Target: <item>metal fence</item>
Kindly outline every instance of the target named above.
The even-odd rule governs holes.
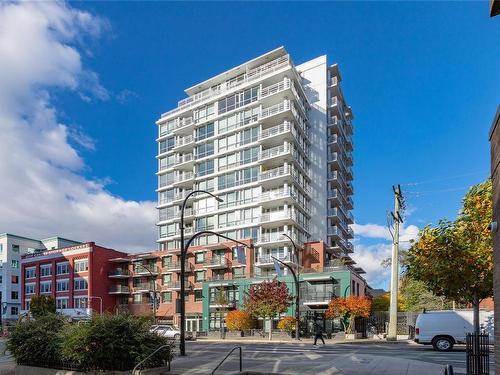
[[[483,334],[476,334],[468,333],[466,337],[466,363],[467,375],[482,375],[489,374],[489,335]]]

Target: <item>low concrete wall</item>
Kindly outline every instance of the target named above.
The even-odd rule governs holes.
[[[133,371],[119,371],[95,372],[83,372],[66,370],[46,368],[28,366],[16,365],[15,375],[90,375],[94,374],[105,375],[131,375]],[[165,375],[169,374],[167,367],[161,367],[159,368],[154,368],[137,371],[135,375]]]

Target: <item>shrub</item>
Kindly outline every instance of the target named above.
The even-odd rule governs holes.
[[[61,359],[60,346],[61,348],[61,334],[68,325],[64,318],[53,314],[47,314],[34,320],[29,320],[18,323],[11,332],[7,341],[7,348],[16,359],[18,363],[24,363],[34,365],[42,365],[47,366],[54,363],[58,363]]]
[[[51,296],[41,295],[39,296],[33,296],[31,300],[30,307],[30,312],[32,316],[36,318],[49,314],[56,314],[56,304],[54,299]]]
[[[250,314],[244,311],[240,310],[234,310],[227,313],[226,320],[226,325],[229,330],[241,331],[253,328],[254,322]]]
[[[290,334],[295,331],[296,324],[296,320],[294,317],[288,316],[283,318],[278,322],[278,329],[282,330]]]
[[[127,314],[111,315],[94,315],[91,320],[82,324],[71,326],[66,332],[62,344],[62,354],[65,359],[75,363],[84,370],[117,370],[124,371],[129,370],[159,347],[169,343],[169,339],[150,332],[150,323],[148,319],[135,317]],[[156,367],[164,365],[165,351],[160,351],[157,355],[153,356],[146,365],[150,367]]]

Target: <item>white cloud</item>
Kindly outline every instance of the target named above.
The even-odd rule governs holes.
[[[351,226],[356,236],[355,245],[355,250],[351,257],[357,262],[357,265],[361,267],[367,272],[366,279],[372,287],[389,289],[389,285],[390,269],[384,268],[381,264],[383,260],[391,257],[392,247],[392,238],[386,226],[375,224],[358,224],[356,223]],[[406,227],[403,225],[400,229],[400,242],[401,248],[408,248],[410,240],[416,239],[419,229],[416,225],[410,225]],[[367,245],[362,243],[363,238],[378,239],[385,240],[385,242]]]
[[[82,66],[81,52],[85,47],[82,43],[85,38],[99,36],[108,25],[105,21],[89,13],[77,10],[63,3],[49,2],[31,2],[13,3],[0,3],[0,146],[0,232],[11,232],[27,236],[40,237],[59,235],[84,241],[92,241],[122,250],[144,250],[155,248],[155,202],[127,201],[108,192],[101,181],[86,179],[79,172],[86,166],[73,144],[92,149],[95,143],[79,129],[60,123],[51,99],[51,90],[67,90],[88,99],[107,100],[110,93],[100,84],[98,75]]]

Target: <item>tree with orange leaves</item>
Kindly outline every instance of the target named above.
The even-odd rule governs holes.
[[[335,298],[330,301],[325,315],[327,319],[341,318],[341,320],[345,326],[345,332],[348,334],[353,333],[354,323],[356,317],[369,317],[371,310],[371,301],[369,298],[362,296],[350,296],[346,298]]]
[[[240,310],[234,310],[227,313],[226,320],[226,325],[229,330],[239,331],[243,332],[245,330],[253,328],[254,322],[250,314],[244,311]]]

